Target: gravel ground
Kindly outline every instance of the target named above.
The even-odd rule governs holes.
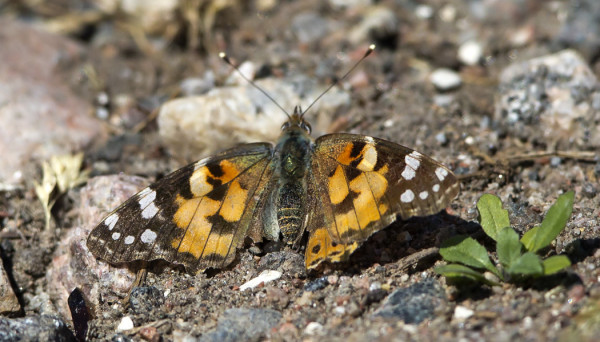
[[[337,1],[153,1],[0,1],[0,149],[4,158],[0,172],[0,340],[46,341],[97,340],[128,341],[388,340],[593,341],[600,332],[600,156],[600,90],[597,79],[600,68],[600,4],[593,0],[569,1],[518,0],[504,1]],[[221,50],[290,112],[295,104],[307,105],[360,58],[372,42],[378,45],[376,51],[307,113],[315,136],[329,132],[361,133],[387,139],[426,153],[451,168],[461,179],[461,194],[443,214],[397,222],[375,234],[354,253],[348,263],[329,265],[307,274],[302,253],[268,243],[246,246],[228,268],[193,275],[163,262],[150,264],[146,281],[129,292],[139,265],[111,266],[95,259],[84,245],[88,234],[104,215],[145,186],[185,164],[242,142],[276,140],[286,116],[217,57]],[[449,284],[432,270],[443,263],[434,249],[454,234],[469,234],[493,250],[493,242],[485,238],[477,222],[476,201],[484,192],[500,196],[516,230],[521,234],[539,223],[560,193],[575,190],[573,216],[546,254],[566,254],[573,264],[567,271],[520,286],[509,284],[497,287]],[[48,226],[34,188],[42,179],[42,163],[55,155],[84,152],[84,166],[91,178],[56,199]],[[245,284],[258,276],[255,286]]]

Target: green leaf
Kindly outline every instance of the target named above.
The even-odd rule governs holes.
[[[541,259],[538,255],[532,252],[527,252],[522,255],[513,263],[510,266],[507,270],[507,272],[513,275],[517,274],[520,275],[526,275],[537,276],[542,275],[544,271]]]
[[[482,273],[471,268],[463,265],[457,264],[449,264],[434,268],[435,272],[444,276],[448,278],[466,278],[473,281],[483,283],[494,286],[499,284],[486,278]]]
[[[475,240],[469,237],[463,236],[455,236],[443,242],[440,248],[440,253],[444,259],[448,261],[461,263],[476,268],[481,268],[486,269],[500,278],[502,277],[497,269],[492,263],[485,248]]]
[[[560,196],[559,196],[556,202],[548,211],[541,225],[533,228],[524,234],[521,241],[528,251],[535,252],[549,245],[560,233],[566,226],[566,224],[572,212],[574,192],[570,191]]]
[[[543,260],[544,275],[550,275],[558,272],[570,266],[571,263],[568,257],[564,255],[555,255]]]
[[[519,239],[519,235],[515,232],[513,228],[509,227],[505,227],[499,231],[497,238],[497,255],[499,260],[502,265],[506,268],[510,267],[521,255],[522,247],[523,247]]]
[[[485,194],[480,197],[477,203],[480,219],[480,224],[487,235],[496,241],[497,239],[498,232],[502,229],[510,226],[508,212],[502,208],[502,202],[498,197],[490,194]]]

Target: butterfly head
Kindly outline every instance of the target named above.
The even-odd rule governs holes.
[[[302,130],[307,134],[311,134],[311,127],[309,123],[304,119],[304,113],[300,106],[295,106],[293,114],[288,116],[288,120],[282,125],[282,131]]]

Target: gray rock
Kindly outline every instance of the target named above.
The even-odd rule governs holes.
[[[306,291],[311,292],[315,292],[319,290],[323,289],[329,285],[329,283],[326,275],[322,277],[318,278],[311,281],[305,284],[304,289]]]
[[[561,52],[513,64],[503,70],[500,77],[499,100],[496,104],[495,119],[511,133],[525,139],[541,135],[546,138],[569,141],[587,139],[595,145],[600,143],[600,128],[593,124],[593,105],[596,92],[597,80],[593,72],[579,54],[572,50],[565,50]]]
[[[0,116],[0,151],[2,151],[2,163],[0,167],[0,183],[9,184],[17,184],[26,178],[33,178],[37,167],[31,162],[46,159],[53,155],[63,154],[82,149],[102,133],[103,129],[96,119],[90,117],[91,108],[89,104],[75,95],[57,72],[60,65],[74,63],[83,51],[77,44],[63,37],[45,32],[15,21],[3,19],[0,22],[2,29],[2,47],[0,51]]]
[[[567,17],[558,34],[555,38],[555,41],[562,46],[566,46],[574,48],[581,52],[589,58],[594,58],[600,46],[600,3],[596,0],[578,0],[571,5],[565,13]]]
[[[129,299],[130,306],[134,313],[138,314],[147,313],[160,306],[164,302],[164,298],[160,290],[153,286],[142,286],[140,287],[136,287],[132,289]]]
[[[442,287],[436,280],[430,279],[426,279],[422,281],[405,288],[398,289],[391,293],[384,301],[381,307],[374,312],[373,317],[381,317],[387,319],[401,320],[408,324],[418,324],[426,319],[433,318],[435,310],[446,302],[445,293]]]
[[[165,103],[160,110],[157,120],[161,137],[171,153],[184,160],[193,161],[217,151],[243,143],[262,141],[275,141],[279,135],[281,126],[286,119],[285,113],[263,94],[250,85],[216,88],[204,95],[174,99]],[[282,79],[268,78],[255,82],[274,98],[289,114],[297,104],[307,106],[326,88],[303,76],[292,78]],[[331,121],[332,113],[339,107],[350,103],[350,95],[346,92],[334,86],[307,114],[308,118],[317,113],[324,120]],[[312,127],[316,137],[320,131],[317,119],[310,122],[318,124]],[[328,122],[323,122],[322,126],[327,127]]]
[[[68,327],[66,323],[60,319],[52,316],[42,315],[40,316],[30,316],[16,319],[0,318],[0,341],[25,341],[34,342],[38,341],[42,342],[47,341],[64,342],[77,341],[75,337]]]
[[[204,342],[212,342],[257,341],[264,340],[269,330],[278,324],[282,317],[281,313],[277,311],[269,309],[254,309],[234,308],[225,311],[218,321],[218,326],[200,337],[199,341]]]
[[[119,175],[117,176],[101,176],[90,179],[87,185],[80,190],[80,203],[76,207],[81,209],[78,213],[77,225],[69,230],[65,237],[61,239],[46,274],[48,282],[48,291],[59,312],[65,319],[71,316],[67,301],[68,295],[73,288],[78,286],[93,307],[98,306],[101,297],[104,300],[116,300],[125,296],[128,292],[135,279],[135,274],[123,267],[115,267],[95,258],[87,248],[86,241],[90,232],[101,220],[106,214],[147,185],[146,181],[139,177]]]
[[[301,254],[289,251],[278,251],[269,253],[262,257],[258,265],[258,270],[261,271],[270,269],[279,271],[289,276],[306,277],[306,271],[304,258]]]

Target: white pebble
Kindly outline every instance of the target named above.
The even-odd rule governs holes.
[[[311,322],[305,327],[304,332],[305,334],[310,335],[320,335],[323,331],[323,325],[317,322]]]
[[[457,320],[463,320],[467,319],[473,315],[474,311],[463,306],[456,306],[454,312],[454,318]]]
[[[444,68],[434,70],[430,76],[430,80],[435,87],[439,90],[444,91],[450,90],[456,88],[460,86],[462,82],[460,75],[456,72],[450,69]]]
[[[467,41],[460,46],[458,50],[458,58],[463,64],[468,65],[477,65],[482,57],[483,50],[481,45],[475,41]]]
[[[130,330],[134,328],[134,325],[132,319],[128,316],[124,316],[121,320],[117,328],[117,331],[125,331]]]
[[[240,291],[244,291],[247,289],[251,289],[256,287],[261,284],[265,284],[274,280],[278,279],[282,276],[281,272],[274,270],[266,270],[261,272],[258,276],[254,278],[240,286]]]
[[[434,12],[432,7],[427,5],[418,5],[415,10],[415,15],[419,18],[424,19],[428,19],[432,17]]]

